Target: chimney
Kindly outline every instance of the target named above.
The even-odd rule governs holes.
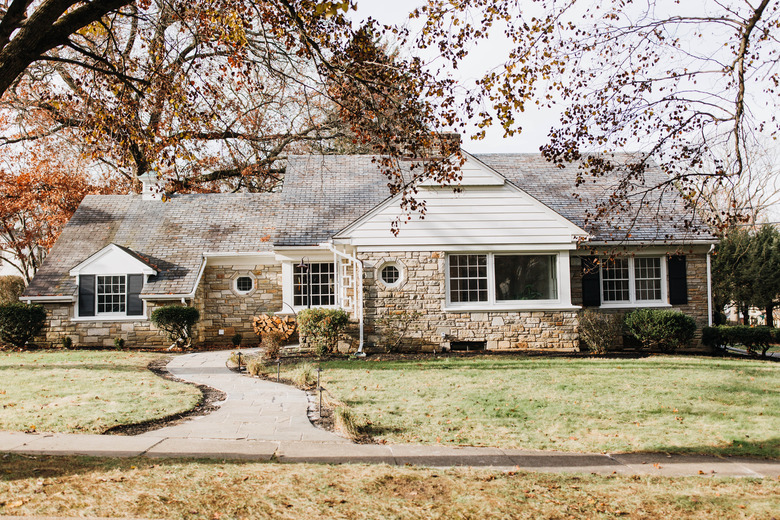
[[[164,191],[160,184],[160,180],[155,173],[149,172],[138,177],[142,184],[142,191],[141,189],[142,200],[163,200],[164,195]]]

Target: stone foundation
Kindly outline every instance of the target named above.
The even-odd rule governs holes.
[[[514,311],[445,312],[445,254],[441,252],[394,252],[390,253],[363,253],[358,256],[364,263],[365,279],[364,284],[366,339],[368,345],[383,348],[398,334],[402,335],[401,347],[408,349],[429,350],[447,348],[455,341],[484,342],[487,349],[543,349],[576,350],[579,342],[576,311]],[[396,287],[388,287],[379,279],[382,266],[391,262],[399,266],[402,273],[402,283]],[[412,320],[413,313],[420,314]]]

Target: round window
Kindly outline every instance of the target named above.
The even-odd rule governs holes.
[[[400,272],[398,268],[394,265],[388,265],[383,267],[381,271],[381,279],[385,284],[390,285],[397,283],[400,277]]]
[[[250,292],[253,288],[253,278],[246,276],[241,276],[236,279],[236,289],[241,292]]]

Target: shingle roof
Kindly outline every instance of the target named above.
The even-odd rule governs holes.
[[[596,206],[610,197],[616,184],[615,177],[587,177],[585,183],[575,188],[577,166],[560,167],[547,161],[539,154],[478,154],[474,156],[503,175],[511,182],[580,227],[591,233],[594,241],[618,241],[622,242],[665,241],[676,243],[686,243],[692,240],[711,240],[715,238],[684,204],[681,198],[674,192],[651,191],[641,204],[637,198],[629,200],[629,206],[625,210],[608,215],[605,221],[595,222],[587,215],[596,211]],[[653,187],[669,179],[658,167],[651,167],[646,171],[643,184],[635,184],[639,192],[644,187]],[[626,162],[631,156],[615,156],[616,162]],[[691,224],[686,228],[686,222]]]
[[[313,245],[326,241],[333,235],[389,197],[388,182],[370,156],[329,155],[325,156],[291,156],[288,161],[281,197],[276,244],[286,246]]]
[[[144,289],[144,294],[187,294],[193,289],[204,252],[259,252],[272,250],[274,227],[279,194],[194,194],[176,196],[170,202],[144,201],[139,195],[90,195],[85,198],[57,241],[26,291],[24,296],[71,296],[76,294],[76,280],[69,276],[69,270],[111,242],[130,250],[158,270],[159,274],[150,278]]]
[[[71,269],[111,242],[128,249],[160,272],[145,285],[144,294],[188,294],[193,290],[204,252],[234,252],[249,253],[273,250],[273,246],[300,246],[315,245],[327,240],[389,197],[388,182],[370,156],[290,156],[283,189],[279,194],[201,194],[176,196],[169,202],[145,201],[138,195],[92,195],[85,198],[25,292],[25,296],[75,296],[76,280],[68,275]],[[624,240],[629,232],[628,241],[666,240],[676,243],[713,238],[708,232],[697,234],[683,229],[679,224],[689,216],[679,199],[666,194],[662,202],[663,214],[659,215],[656,205],[614,217],[610,227],[602,224],[600,228],[586,221],[585,214],[610,193],[610,181],[605,178],[574,188],[575,168],[560,168],[547,162],[537,154],[485,154],[475,156],[519,187],[569,220],[592,233],[596,240]],[[647,173],[647,183],[661,181],[663,173],[655,167]]]

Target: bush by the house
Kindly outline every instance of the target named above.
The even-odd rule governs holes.
[[[318,356],[335,351],[340,336],[347,327],[349,320],[349,315],[344,310],[334,309],[312,308],[300,312],[297,317],[299,333],[302,341],[313,346]]]
[[[199,319],[199,313],[197,309],[190,307],[172,305],[161,307],[155,310],[150,317],[153,324],[167,333],[168,337],[173,343],[170,348],[178,346],[182,348],[189,348],[192,344],[192,328]]]
[[[280,355],[281,345],[284,338],[284,334],[277,331],[271,331],[263,334],[261,342],[262,354],[263,359],[267,361],[276,360]]]
[[[243,338],[243,336],[239,333],[237,333],[232,336],[231,341],[234,347],[239,348],[241,345]]]
[[[602,313],[589,310],[585,310],[579,317],[580,336],[587,346],[589,350],[597,354],[603,354],[614,347],[623,333],[623,321],[619,315]]]
[[[693,339],[696,329],[695,319],[679,311],[664,309],[638,309],[626,315],[624,321],[628,332],[641,343],[643,347],[653,350],[660,350],[666,352],[673,352],[689,343]]]
[[[21,295],[25,288],[25,283],[23,277],[10,275],[8,276],[0,276],[0,305],[18,302]]]
[[[780,329],[774,329],[764,326],[752,327],[744,325],[726,326],[704,327],[702,337],[702,343],[710,347],[730,347],[745,348],[749,354],[754,354],[760,352],[764,357],[772,344],[780,343]]]
[[[66,336],[61,339],[61,347],[66,350],[72,348],[73,344],[73,340],[70,336]]]
[[[19,348],[23,348],[35,335],[39,334],[43,327],[45,322],[46,314],[44,308],[39,305],[30,305],[18,302],[0,305],[0,340]]]

